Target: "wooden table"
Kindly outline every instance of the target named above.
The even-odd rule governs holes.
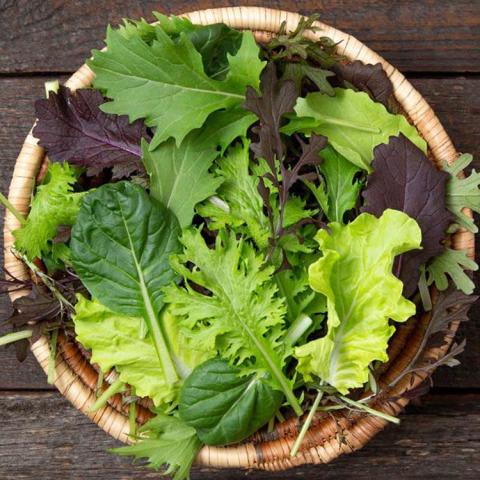
[[[471,152],[476,156],[477,170],[480,163],[480,0],[399,1],[335,0],[271,1],[242,1],[245,6],[259,4],[306,14],[319,12],[323,21],[355,35],[405,73],[431,104],[460,151]],[[6,193],[14,163],[21,144],[33,121],[33,101],[43,95],[44,81],[58,78],[62,80],[79,66],[92,48],[101,46],[107,22],[117,23],[122,17],[152,17],[150,11],[155,9],[168,13],[176,13],[209,7],[235,5],[229,1],[187,0],[167,1],[97,0],[0,0],[0,189]],[[472,309],[470,322],[461,327],[460,336],[468,338],[468,348],[462,359],[463,365],[455,369],[443,369],[435,374],[435,387],[420,405],[410,406],[399,427],[391,427],[379,435],[364,449],[325,466],[309,466],[282,473],[250,473],[249,478],[268,479],[308,478],[313,479],[480,478],[480,304]],[[12,349],[0,349],[0,479],[93,479],[97,480],[158,478],[158,474],[131,466],[129,462],[105,452],[116,443],[70,405],[47,384],[45,376],[32,357],[20,365],[16,364]],[[210,471],[195,468],[193,479],[243,479],[247,474],[243,471]]]

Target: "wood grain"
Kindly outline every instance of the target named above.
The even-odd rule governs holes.
[[[236,480],[252,478],[260,480],[307,478],[312,479],[329,479],[350,478],[354,469],[355,479],[450,478],[475,479],[480,473],[480,457],[474,454],[480,450],[479,432],[480,426],[480,395],[429,395],[421,407],[410,407],[406,420],[398,427],[389,427],[363,449],[351,455],[345,456],[327,466],[307,466],[281,473],[246,472],[237,470],[218,471],[194,469],[192,480],[217,480],[223,479]],[[0,479],[7,480],[45,478],[50,480],[79,479],[85,480],[110,479],[148,479],[159,478],[158,474],[131,465],[129,460],[108,454],[105,450],[118,445],[57,394],[49,392],[37,392],[20,395],[6,392],[0,395],[0,410],[2,414],[2,434],[0,438]]]
[[[322,21],[349,32],[382,55],[401,71],[480,72],[480,5],[478,0],[456,0],[452,2],[441,0],[405,0],[393,2],[389,0],[263,0],[262,6],[282,9],[308,14],[315,12],[320,13]],[[151,11],[156,10],[167,13],[179,13],[206,8],[239,5],[231,0],[200,0],[152,1],[132,2],[128,0],[2,0],[0,4],[0,72],[6,73],[23,72],[66,72],[75,70],[89,54],[90,49],[100,47],[107,23],[117,24],[124,17],[152,19]],[[246,6],[260,4],[255,0],[242,0],[241,4]]]

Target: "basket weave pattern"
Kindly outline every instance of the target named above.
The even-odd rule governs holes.
[[[274,432],[256,434],[249,442],[227,447],[204,447],[198,455],[197,464],[218,467],[236,467],[280,470],[306,463],[326,463],[343,453],[349,453],[365,445],[387,423],[380,418],[356,413],[337,413],[333,415],[317,414],[296,457],[291,458],[289,453],[301,425],[301,419],[292,418],[278,425]],[[357,60],[374,64],[380,62],[393,84],[396,99],[428,144],[431,158],[439,165],[444,161],[451,163],[457,158],[457,152],[432,109],[401,73],[354,37],[317,21],[318,32],[308,34],[311,38],[327,36],[339,44],[337,50],[349,60]],[[98,375],[76,344],[60,336],[54,383],[59,391],[77,408],[87,415],[110,435],[124,442],[128,441],[128,419],[118,396],[113,398],[108,405],[94,414],[87,412],[96,399],[95,390]],[[300,18],[298,14],[257,7],[234,7],[197,11],[186,15],[192,22],[204,25],[221,22],[235,28],[252,30],[259,41],[265,41],[277,32],[282,22],[286,20],[288,29],[294,29]],[[9,199],[20,212],[27,214],[37,174],[46,157],[44,152],[30,132],[24,143],[16,163],[9,191]],[[429,313],[420,318],[412,318],[398,329],[389,346],[389,363],[385,366],[380,385],[390,384],[410,361],[416,353],[429,320]],[[414,377],[406,376],[384,395],[379,397],[372,406],[391,415],[397,415],[409,401],[400,394],[420,383],[428,376],[425,372]],[[18,220],[7,212],[4,226],[5,269],[18,278],[25,279],[29,274],[24,265],[11,251],[14,240],[11,232],[20,226]],[[73,90],[89,86],[95,74],[84,64],[65,84]],[[462,230],[453,237],[453,248],[466,249],[472,258],[474,254],[474,239],[471,233]],[[42,337],[31,348],[42,368],[47,371],[49,350],[47,338]],[[450,335],[443,347],[426,352],[429,358],[440,358],[453,339]],[[150,416],[148,409],[140,406],[137,417],[138,423],[143,423]],[[459,323],[453,322],[451,329],[455,331]],[[26,292],[15,292],[16,297]]]

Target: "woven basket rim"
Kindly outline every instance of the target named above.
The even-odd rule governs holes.
[[[377,417],[363,417],[349,418],[339,415],[334,421],[330,418],[313,424],[297,457],[291,459],[289,454],[293,441],[287,429],[272,440],[268,439],[227,447],[204,447],[197,458],[197,464],[216,467],[237,467],[279,470],[306,463],[326,463],[343,453],[349,453],[365,445],[387,423]],[[327,36],[340,43],[338,48],[350,61],[360,60],[366,63],[381,63],[394,86],[395,96],[411,120],[424,137],[437,164],[441,165],[443,161],[452,162],[457,158],[456,150],[432,109],[401,73],[377,54],[353,37],[321,22],[315,22],[320,31],[309,36]],[[94,392],[82,381],[85,365],[72,363],[73,353],[69,353],[64,349],[62,355],[57,356],[54,383],[60,392],[78,409],[87,415],[110,435],[124,442],[128,441],[128,419],[110,404],[92,415],[88,410],[96,398]],[[277,32],[282,22],[286,21],[288,30],[294,29],[302,15],[285,11],[256,7],[245,7],[241,6],[201,10],[180,15],[188,18],[194,23],[207,24],[224,22],[234,28],[253,30],[260,39]],[[10,186],[9,199],[16,208],[23,213],[27,213],[38,170],[46,155],[30,131],[24,143],[16,163]],[[7,211],[4,227],[5,268],[18,278],[26,278],[28,273],[24,265],[11,251],[14,240],[11,232],[19,226],[18,220]],[[89,86],[94,73],[84,64],[65,84],[73,89]],[[462,230],[453,237],[453,248],[466,249],[470,258],[474,257],[474,234]],[[41,337],[32,347],[32,351],[44,370],[48,368],[49,348],[47,338]],[[414,349],[418,342],[418,336],[428,323],[428,314],[417,322],[417,334],[409,333],[407,347],[401,349],[396,365],[407,356],[405,351]],[[379,402],[375,407],[392,415],[398,414],[408,402],[406,398]],[[444,348],[430,351],[433,356],[440,356],[454,338],[448,337]],[[348,443],[339,442],[336,434],[339,425]],[[406,389],[411,379],[399,383],[397,393]],[[451,330],[455,332],[459,322],[452,322]],[[391,365],[389,373],[395,375],[395,365]],[[418,377],[413,383],[419,384],[424,378]],[[469,209],[464,212],[471,216]]]

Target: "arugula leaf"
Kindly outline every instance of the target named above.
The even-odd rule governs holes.
[[[462,227],[474,233],[478,233],[478,229],[471,218],[467,217],[462,211],[463,208],[469,208],[480,214],[480,174],[473,169],[468,177],[459,179],[458,174],[467,167],[469,166],[473,159],[472,155],[468,154],[463,154],[451,165],[445,162],[443,169],[450,174],[450,178],[447,184],[446,201],[447,207],[455,216],[456,222]]]
[[[335,96],[333,97],[320,93],[310,93],[304,98],[298,98],[295,108],[296,116],[291,118],[290,122],[280,130],[288,135],[298,131],[308,134],[315,133],[325,135],[334,149],[348,160],[364,170],[370,171],[374,147],[382,143],[386,143],[390,136],[402,133],[425,153],[427,148],[426,142],[421,137],[414,126],[410,125],[403,115],[394,115],[389,113],[382,104],[372,101],[367,93],[354,91],[349,89],[335,88]]]
[[[29,215],[25,224],[13,232],[16,240],[15,247],[19,252],[23,253],[31,260],[51,252],[52,246],[51,242],[55,237],[60,226],[73,225],[76,219],[84,193],[73,193],[73,186],[76,182],[79,172],[65,162],[64,164],[49,164],[47,173],[43,183],[38,188],[32,201]]]
[[[194,429],[178,418],[158,412],[156,416],[139,429],[140,436],[135,444],[109,450],[113,453],[123,456],[133,456],[138,459],[147,458],[149,467],[158,470],[166,467],[161,474],[170,476],[175,480],[187,480],[193,463],[202,446],[201,442],[198,438]]]
[[[162,287],[175,279],[175,275],[168,262],[170,255],[180,249],[178,238],[180,228],[174,215],[153,199],[149,197],[142,187],[128,182],[121,182],[114,184],[106,184],[85,196],[76,222],[72,230],[71,248],[72,262],[76,272],[93,297],[115,312],[136,317],[142,317],[154,341],[164,374],[169,383],[174,383],[179,379],[159,322],[158,316],[164,305]]]
[[[309,279],[311,288],[327,297],[328,317],[326,335],[294,349],[294,354],[299,362],[297,369],[308,380],[315,376],[337,389],[340,393],[345,394],[352,388],[361,387],[368,379],[369,364],[376,360],[384,362],[388,360],[387,350],[388,340],[395,331],[394,326],[389,324],[389,319],[402,323],[415,313],[415,305],[402,296],[403,285],[391,272],[395,256],[411,249],[419,247],[421,239],[420,229],[415,221],[402,212],[387,209],[379,219],[367,213],[362,213],[352,222],[344,226],[336,222],[328,224],[330,232],[321,229],[316,236],[323,256],[309,267]]]
[[[73,317],[77,339],[86,349],[92,350],[91,362],[98,364],[104,373],[114,367],[119,375],[120,380],[133,386],[138,396],[151,398],[156,406],[165,406],[178,400],[178,385],[168,382],[157,354],[153,339],[150,335],[142,336],[143,318],[115,313],[96,300],[89,300],[79,294]],[[166,339],[177,370],[182,377],[188,376],[192,369],[216,353],[203,350],[199,351],[192,348],[187,337],[179,331],[176,319],[165,309],[159,318],[159,322],[166,333]]]
[[[107,51],[93,51],[93,59],[87,62],[95,73],[94,87],[105,90],[107,95],[112,101],[101,106],[104,112],[120,114],[128,114],[131,121],[144,117],[147,125],[156,129],[150,148],[154,149],[163,141],[173,136],[178,146],[190,131],[203,125],[209,114],[217,110],[234,108],[243,102],[247,84],[258,89],[259,77],[264,64],[258,57],[259,49],[251,32],[243,32],[241,45],[235,56],[228,55],[229,71],[225,79],[221,81],[215,80],[206,75],[202,62],[202,57],[185,34],[181,33],[178,40],[174,41],[162,28],[156,28],[156,40],[150,46],[137,36],[126,39],[123,33],[107,28]]]
[[[214,358],[197,367],[186,380],[182,388],[179,409],[179,415],[187,424],[196,429],[199,439],[204,443],[210,445],[224,445],[241,441],[254,433],[272,418],[282,401],[283,395],[265,384],[261,379],[254,375],[249,377],[240,375],[240,370],[219,358]]]
[[[349,83],[355,87],[369,94],[372,99],[381,103],[386,107],[393,95],[393,86],[380,62],[374,65],[370,64],[366,64],[357,60],[353,62],[345,64],[339,63],[333,68],[341,81]]]
[[[170,261],[175,271],[185,279],[185,288],[170,284],[164,288],[165,300],[171,304],[172,312],[190,333],[193,344],[198,348],[214,346],[222,357],[241,369],[241,375],[257,374],[260,378],[267,374],[271,377],[267,382],[272,388],[282,391],[298,415],[302,411],[292,391],[292,382],[283,374],[284,360],[289,353],[288,347],[282,344],[285,307],[283,301],[276,296],[277,289],[272,280],[273,266],[264,267],[264,257],[259,255],[254,247],[242,238],[237,240],[234,234],[228,234],[224,231],[219,232],[213,249],[208,248],[199,231],[193,229],[184,231],[181,239],[184,249],[182,254],[173,256]],[[212,294],[206,295],[193,289],[190,282]]]
[[[325,182],[321,182],[318,186],[311,182],[305,182],[316,198],[329,221],[334,221],[342,223],[345,213],[355,207],[362,186],[361,182],[355,179],[356,175],[360,172],[359,168],[337,152],[332,147],[328,146],[319,153],[324,161],[320,164],[319,169],[325,179]]]
[[[46,149],[50,160],[61,161],[67,161],[74,165],[87,168],[88,173],[92,175],[96,174],[104,168],[113,167],[113,178],[120,178],[142,169],[140,158],[140,140],[147,135],[142,121],[137,121],[129,125],[128,116],[121,116],[105,114],[98,107],[107,100],[98,91],[91,89],[80,89],[72,93],[68,87],[60,86],[58,93],[51,92],[47,99],[37,100],[35,104],[36,114],[38,121],[34,128],[33,133],[39,140],[39,144]]]
[[[182,32],[190,40],[197,51],[201,54],[205,73],[210,76],[219,79],[224,78],[229,67],[228,62],[228,54],[235,55],[240,47],[243,33],[224,24],[198,25],[194,24],[188,19],[175,16],[167,16],[157,12],[152,12],[159,24],[151,24],[143,20],[125,20],[119,31],[127,38],[138,36],[147,43],[151,45],[157,37],[157,29],[164,30],[173,40],[178,40]]]
[[[362,211],[371,213],[378,217],[388,208],[402,211],[416,220],[422,230],[422,249],[406,253],[396,261],[395,272],[404,284],[404,295],[409,298],[416,289],[420,274],[419,267],[444,251],[443,241],[448,227],[451,221],[451,216],[447,210],[445,194],[449,174],[438,170],[424,154],[404,136],[398,137],[391,137],[387,145],[380,145],[374,149],[373,173],[368,176],[366,188],[363,193],[365,201]]]
[[[434,283],[438,290],[445,290],[448,286],[448,281],[447,274],[453,281],[458,289],[469,295],[474,291],[475,285],[465,272],[465,269],[473,271],[478,270],[478,266],[475,261],[471,259],[466,255],[466,251],[462,251],[446,248],[443,253],[433,259],[426,269],[427,279],[427,284],[430,285]]]
[[[222,184],[217,193],[218,197],[211,199],[197,207],[198,213],[202,216],[210,219],[209,228],[213,230],[218,230],[228,225],[237,232],[245,235],[254,240],[260,249],[267,248],[270,235],[270,228],[268,219],[263,212],[263,202],[258,190],[259,179],[249,173],[249,144],[247,140],[242,144],[238,143],[230,148],[225,156],[217,160],[217,166],[215,173],[221,180]]]

